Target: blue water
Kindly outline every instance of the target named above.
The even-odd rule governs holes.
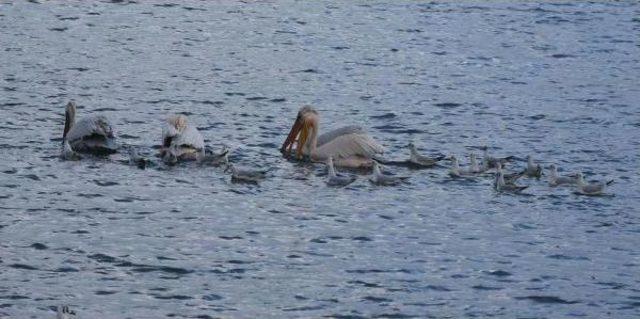
[[[409,2],[371,3],[291,1],[255,3],[213,2],[139,3],[124,1],[86,3],[2,1],[0,5],[0,288],[0,318],[53,318],[56,305],[67,304],[82,318],[285,318],[294,317],[385,318],[442,317],[561,318],[636,318],[640,316],[640,178],[640,43],[640,5],[634,2],[524,4],[519,2],[475,4]],[[388,159],[408,158],[407,142],[414,140],[423,153],[454,154],[461,158],[487,144],[494,155],[533,156],[544,166],[556,163],[564,173],[582,170],[589,179],[616,179],[605,197],[585,197],[574,194],[572,188],[549,188],[545,180],[525,179],[524,195],[496,194],[489,176],[463,182],[449,180],[446,168],[419,170],[388,166],[393,173],[411,176],[409,184],[396,187],[371,186],[365,172],[349,188],[326,188],[324,165],[284,161],[278,150],[302,104],[312,104],[321,115],[321,131],[349,124],[361,124],[387,149]],[[76,99],[79,116],[101,112],[113,121],[121,144],[137,146],[152,154],[160,141],[161,123],[168,114],[183,112],[197,125],[213,150],[225,143],[233,148],[233,161],[270,170],[270,177],[259,185],[232,184],[222,169],[189,164],[140,170],[126,164],[126,155],[68,163],[58,159],[66,101]]]

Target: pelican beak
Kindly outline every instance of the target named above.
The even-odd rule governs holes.
[[[298,159],[302,159],[304,146],[306,143],[308,139],[310,132],[311,125],[306,121],[303,120],[302,123],[300,131],[300,136],[297,143],[296,150],[296,158]]]
[[[287,155],[290,153],[296,138],[303,127],[303,122],[300,116],[298,116],[298,117],[294,123],[286,139],[281,148],[281,152]]]

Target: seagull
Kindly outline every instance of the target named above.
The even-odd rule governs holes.
[[[527,188],[529,186],[516,185],[518,184],[512,183],[514,182],[510,183],[505,182],[504,175],[504,174],[501,169],[497,171],[496,176],[494,182],[494,189],[498,191],[499,192],[512,192],[516,193],[521,191]]]
[[[612,184],[615,180],[610,180],[606,182],[599,181],[586,183],[584,180],[582,172],[578,172],[577,177],[577,183],[578,193],[585,195],[602,195],[607,187],[605,186]]]
[[[536,162],[535,164],[531,155],[527,155],[527,166],[524,172],[529,177],[534,177],[538,179],[541,177],[542,173],[542,167],[538,164]]]
[[[225,172],[232,172],[232,179],[231,177],[232,182],[240,182],[257,184],[260,181],[266,178],[266,171],[257,170],[241,167],[235,167],[232,163],[228,163]]]
[[[440,157],[433,158],[419,154],[415,145],[412,141],[409,145],[410,151],[411,152],[409,162],[417,166],[426,168],[435,166],[438,162],[444,158],[443,156],[438,156]]]
[[[144,157],[140,155],[139,154],[136,148],[133,147],[129,149],[129,162],[131,165],[135,165],[140,169],[144,169],[151,165],[151,161],[147,158]]]
[[[57,314],[56,319],[74,319],[76,318],[76,314],[74,311],[70,310],[68,306],[64,305],[62,306],[58,306],[57,309]]]
[[[350,184],[356,180],[356,177],[352,175],[338,175],[335,170],[333,162],[333,158],[334,157],[330,156],[327,162],[328,174],[329,177],[327,181],[327,186],[345,186]]]
[[[497,163],[496,170],[497,173],[499,171],[503,173],[503,177],[505,181],[506,184],[513,184],[521,177],[525,174],[524,171],[520,172],[509,173],[505,173],[502,169],[502,165],[499,163]]]
[[[406,181],[410,177],[406,176],[393,176],[382,174],[381,170],[380,165],[377,161],[373,161],[373,174],[370,180],[373,184],[383,186],[393,186],[398,185]]]
[[[76,161],[81,159],[82,158],[78,153],[74,151],[68,141],[65,139],[63,142],[63,149],[61,153],[61,157],[63,160],[72,161]]]
[[[578,181],[578,177],[576,176],[562,176],[558,175],[557,169],[556,165],[552,164],[549,169],[550,173],[549,178],[549,186],[554,187],[564,185],[572,185],[577,183]]]
[[[452,161],[452,165],[449,171],[449,175],[454,178],[458,178],[463,177],[467,178],[475,176],[475,172],[474,174],[470,169],[461,169],[459,165],[459,163],[456,157],[452,155],[451,154],[450,159]]]
[[[166,165],[173,166],[177,164],[178,162],[178,157],[176,153],[172,147],[164,149],[161,153],[162,159],[162,160]]]
[[[228,164],[229,163],[228,156],[230,149],[225,146],[221,152],[217,154],[206,154],[198,159],[198,163],[201,165],[220,166],[224,164]]]
[[[497,158],[492,156],[488,154],[488,148],[489,147],[486,146],[482,147],[483,151],[483,166],[487,169],[496,168],[498,162],[499,163],[503,165],[513,159],[513,156],[509,156],[504,158]]]
[[[478,164],[476,156],[476,154],[472,153],[470,155],[470,172],[475,173],[482,173],[488,170],[488,169],[484,164],[482,167]]]

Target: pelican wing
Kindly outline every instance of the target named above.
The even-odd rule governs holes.
[[[317,147],[317,153],[326,156],[332,156],[335,158],[347,158],[356,156],[357,157],[372,158],[376,155],[384,153],[384,148],[360,129],[360,130],[353,133],[341,134],[336,134],[337,136],[321,145]],[[331,134],[338,130],[328,133]]]
[[[352,126],[348,126],[336,129],[320,135],[317,141],[317,146],[319,147],[335,139],[336,138],[344,135],[357,133],[360,134],[366,134],[366,131],[360,126],[354,125],[350,125]]]
[[[67,134],[66,138],[71,144],[78,141],[92,136],[103,137],[106,139],[114,138],[113,130],[111,125],[106,117],[100,115],[96,115],[82,118],[82,119],[73,125]]]
[[[204,149],[205,145],[203,137],[200,133],[195,127],[191,126],[187,126],[183,131],[175,135],[171,139],[171,146],[178,147],[191,147],[199,150]]]

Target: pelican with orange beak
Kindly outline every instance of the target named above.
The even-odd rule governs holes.
[[[296,144],[295,155],[297,159],[301,159],[307,155],[311,161],[318,162],[325,162],[332,156],[335,166],[356,168],[363,167],[372,167],[374,158],[384,152],[384,148],[366,133],[362,127],[358,126],[348,126],[333,130],[319,136],[319,113],[310,106],[303,106],[299,111],[296,119],[281,149],[285,156],[291,154],[294,144]]]

